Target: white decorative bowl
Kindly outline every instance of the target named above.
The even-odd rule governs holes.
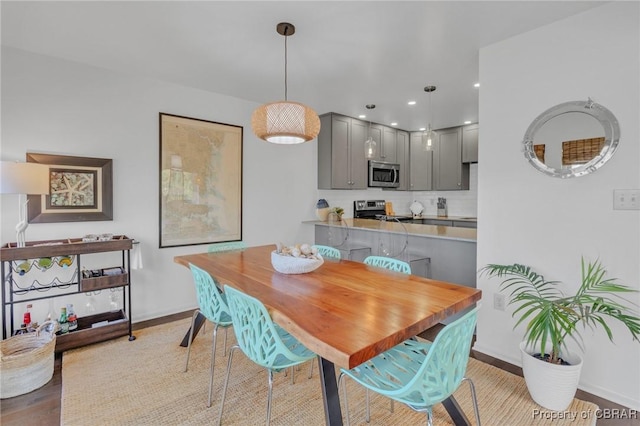
[[[311,272],[321,266],[324,262],[323,258],[318,253],[318,259],[311,259],[300,257],[296,257],[278,254],[275,250],[271,254],[271,263],[275,270],[281,273],[288,274],[299,274]]]

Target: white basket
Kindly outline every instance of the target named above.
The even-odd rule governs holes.
[[[275,270],[281,273],[288,274],[299,274],[311,272],[321,266],[324,262],[323,258],[318,253],[316,256],[320,259],[311,259],[277,254],[276,250],[271,253],[271,263]]]
[[[54,368],[54,353],[56,341],[56,337],[53,331],[49,332],[45,331],[52,322],[46,322],[39,327],[38,331],[14,336],[0,342],[1,355],[0,368],[1,383],[0,396],[3,399],[25,394],[41,387],[52,379]]]

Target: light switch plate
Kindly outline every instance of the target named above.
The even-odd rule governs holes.
[[[493,296],[493,301],[494,309],[501,311],[505,310],[506,301],[506,297],[504,294],[498,293],[494,293]]]
[[[640,189],[615,189],[614,192],[614,210],[640,210]]]

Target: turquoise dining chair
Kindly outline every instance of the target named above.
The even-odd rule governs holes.
[[[313,246],[318,249],[318,253],[324,258],[330,258],[340,260],[341,258],[341,254],[339,250],[337,248],[324,245],[317,245],[317,244]]]
[[[294,337],[272,321],[271,317],[263,304],[259,300],[229,286],[225,285],[224,290],[231,313],[231,317],[237,342],[230,350],[218,421],[220,425],[222,418],[225,398],[234,351],[238,348],[253,362],[268,370],[268,390],[266,424],[270,423],[273,382],[273,373],[282,371],[315,358],[316,354],[308,349]]]
[[[196,318],[200,312],[206,319],[214,323],[213,338],[211,353],[208,403],[206,407],[211,407],[212,395],[212,387],[216,352],[217,332],[219,327],[225,328],[225,339],[224,352],[226,355],[226,341],[228,327],[232,325],[231,318],[225,296],[216,285],[214,280],[209,273],[192,264],[189,264],[194,280],[199,308],[195,310],[192,318],[188,344],[187,354],[184,372],[188,371],[188,366]]]
[[[216,253],[228,251],[236,251],[243,250],[247,248],[245,241],[232,241],[230,242],[225,242],[210,244],[207,249],[207,253]],[[203,326],[203,331],[207,332],[206,331],[206,321]],[[226,351],[226,340],[225,341],[225,353]],[[226,339],[226,333],[224,338]]]
[[[378,256],[372,255],[365,258],[363,262],[368,265],[379,267],[394,271],[400,272],[406,274],[412,274],[410,264],[404,261],[397,259],[389,257],[383,256]],[[369,392],[367,389],[366,394],[366,408],[367,414],[369,411]],[[391,400],[390,407],[391,412],[393,412],[394,408],[393,400]]]
[[[367,389],[403,403],[415,411],[427,413],[427,426],[432,426],[432,407],[450,397],[458,388],[464,379],[469,383],[477,426],[481,425],[474,384],[470,379],[465,377],[472,339],[477,319],[477,307],[455,321],[445,326],[435,338],[433,343],[409,339],[352,369],[341,369],[338,385],[343,387],[347,425],[349,425],[349,412],[346,386],[343,380],[346,375]],[[369,412],[367,408],[366,421],[369,422]]]
[[[408,263],[398,259],[381,256],[377,256],[373,255],[365,258],[364,263],[368,265],[384,268],[390,270],[399,272],[407,274],[411,274],[411,268]]]

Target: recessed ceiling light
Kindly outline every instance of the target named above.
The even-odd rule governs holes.
[[[361,119],[367,118],[366,117],[366,115],[362,114],[361,113],[358,117]]]
[[[419,127],[419,131],[424,131],[427,129],[425,127],[421,127],[420,129]]]
[[[412,106],[416,104],[416,101],[410,101],[409,100],[408,105]]]
[[[471,124],[471,121],[464,121],[464,124]]]
[[[480,83],[475,83],[474,86],[475,88],[479,88],[480,87]]]
[[[399,124],[397,122],[393,122],[389,124],[392,126],[396,126]]]

